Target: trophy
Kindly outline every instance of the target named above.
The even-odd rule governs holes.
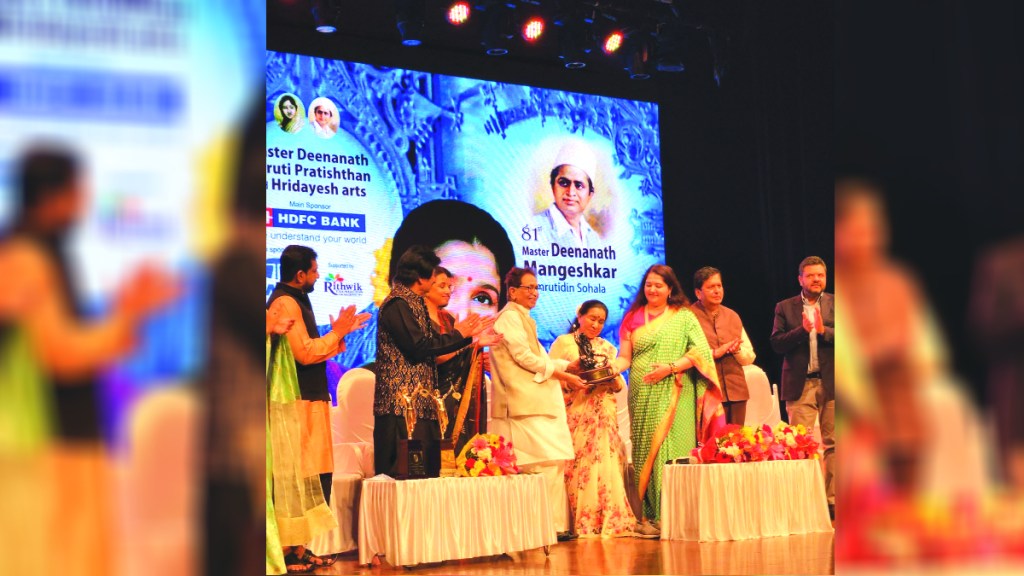
[[[417,420],[415,401],[417,396],[421,394],[421,387],[418,386],[410,392],[404,388],[399,394],[398,400],[402,407],[407,429],[407,439],[398,439],[398,456],[396,466],[396,479],[402,479],[427,478],[425,453],[421,441],[412,437]]]
[[[429,397],[434,402],[434,407],[437,413],[438,421],[440,429],[440,436],[441,440],[445,440],[445,433],[448,422],[448,417],[447,412],[445,409],[444,400],[437,389],[433,389],[433,395]]]
[[[440,429],[440,477],[451,477],[457,475],[454,448],[454,439],[446,439],[445,434],[449,420],[444,401],[438,390],[434,389],[431,399],[434,404]]]
[[[578,375],[589,385],[594,385],[609,381],[616,377],[613,367],[609,364],[607,355],[594,352],[592,346],[590,339],[582,333],[576,333],[575,338],[579,351],[580,372]]]

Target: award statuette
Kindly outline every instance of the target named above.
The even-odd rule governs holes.
[[[445,439],[445,433],[449,419],[445,407],[444,398],[440,395],[439,391],[435,389],[431,397],[437,414],[440,431],[440,477],[451,477],[457,475],[454,450],[454,439]]]
[[[580,354],[580,372],[578,375],[589,385],[596,385],[614,379],[616,375],[612,366],[608,363],[608,359],[606,355],[594,352],[589,338],[581,333],[576,333],[575,338]]]
[[[407,439],[398,439],[398,456],[396,466],[396,478],[402,480],[407,479],[426,478],[426,457],[421,441],[412,437],[417,420],[415,405],[415,398],[421,394],[422,387],[418,386],[412,391],[404,390],[399,394],[399,402],[402,406],[407,427]]]

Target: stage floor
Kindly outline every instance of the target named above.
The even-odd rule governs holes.
[[[423,565],[409,570],[384,564],[371,567],[359,566],[356,552],[342,554],[334,565],[314,572],[318,574],[476,574],[484,575],[511,574],[583,575],[594,574],[834,574],[834,533],[815,534],[737,541],[699,543],[695,542],[648,540],[630,538],[608,539],[583,539],[551,546],[550,556],[546,557],[541,549],[507,555]]]

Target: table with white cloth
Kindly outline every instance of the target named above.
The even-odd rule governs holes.
[[[508,476],[471,478],[461,477],[397,481],[382,475],[363,481],[359,518],[359,564],[370,565],[375,556],[381,555],[394,567],[495,555],[547,547],[558,541],[549,505],[544,477],[534,473]]]
[[[762,462],[700,464],[673,464],[664,466],[661,517],[662,539],[705,541],[737,540],[819,532],[829,532],[833,530],[829,515],[820,460],[781,460]]]

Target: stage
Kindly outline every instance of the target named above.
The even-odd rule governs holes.
[[[627,574],[834,574],[834,532],[812,534],[750,540],[700,543],[696,542],[651,540],[631,538],[605,539],[583,539],[551,546],[550,556],[545,557],[542,549],[506,555],[422,565],[410,570],[385,564],[369,568],[358,565],[358,552],[342,554],[333,566],[317,570],[315,574],[543,574],[554,575]]]

